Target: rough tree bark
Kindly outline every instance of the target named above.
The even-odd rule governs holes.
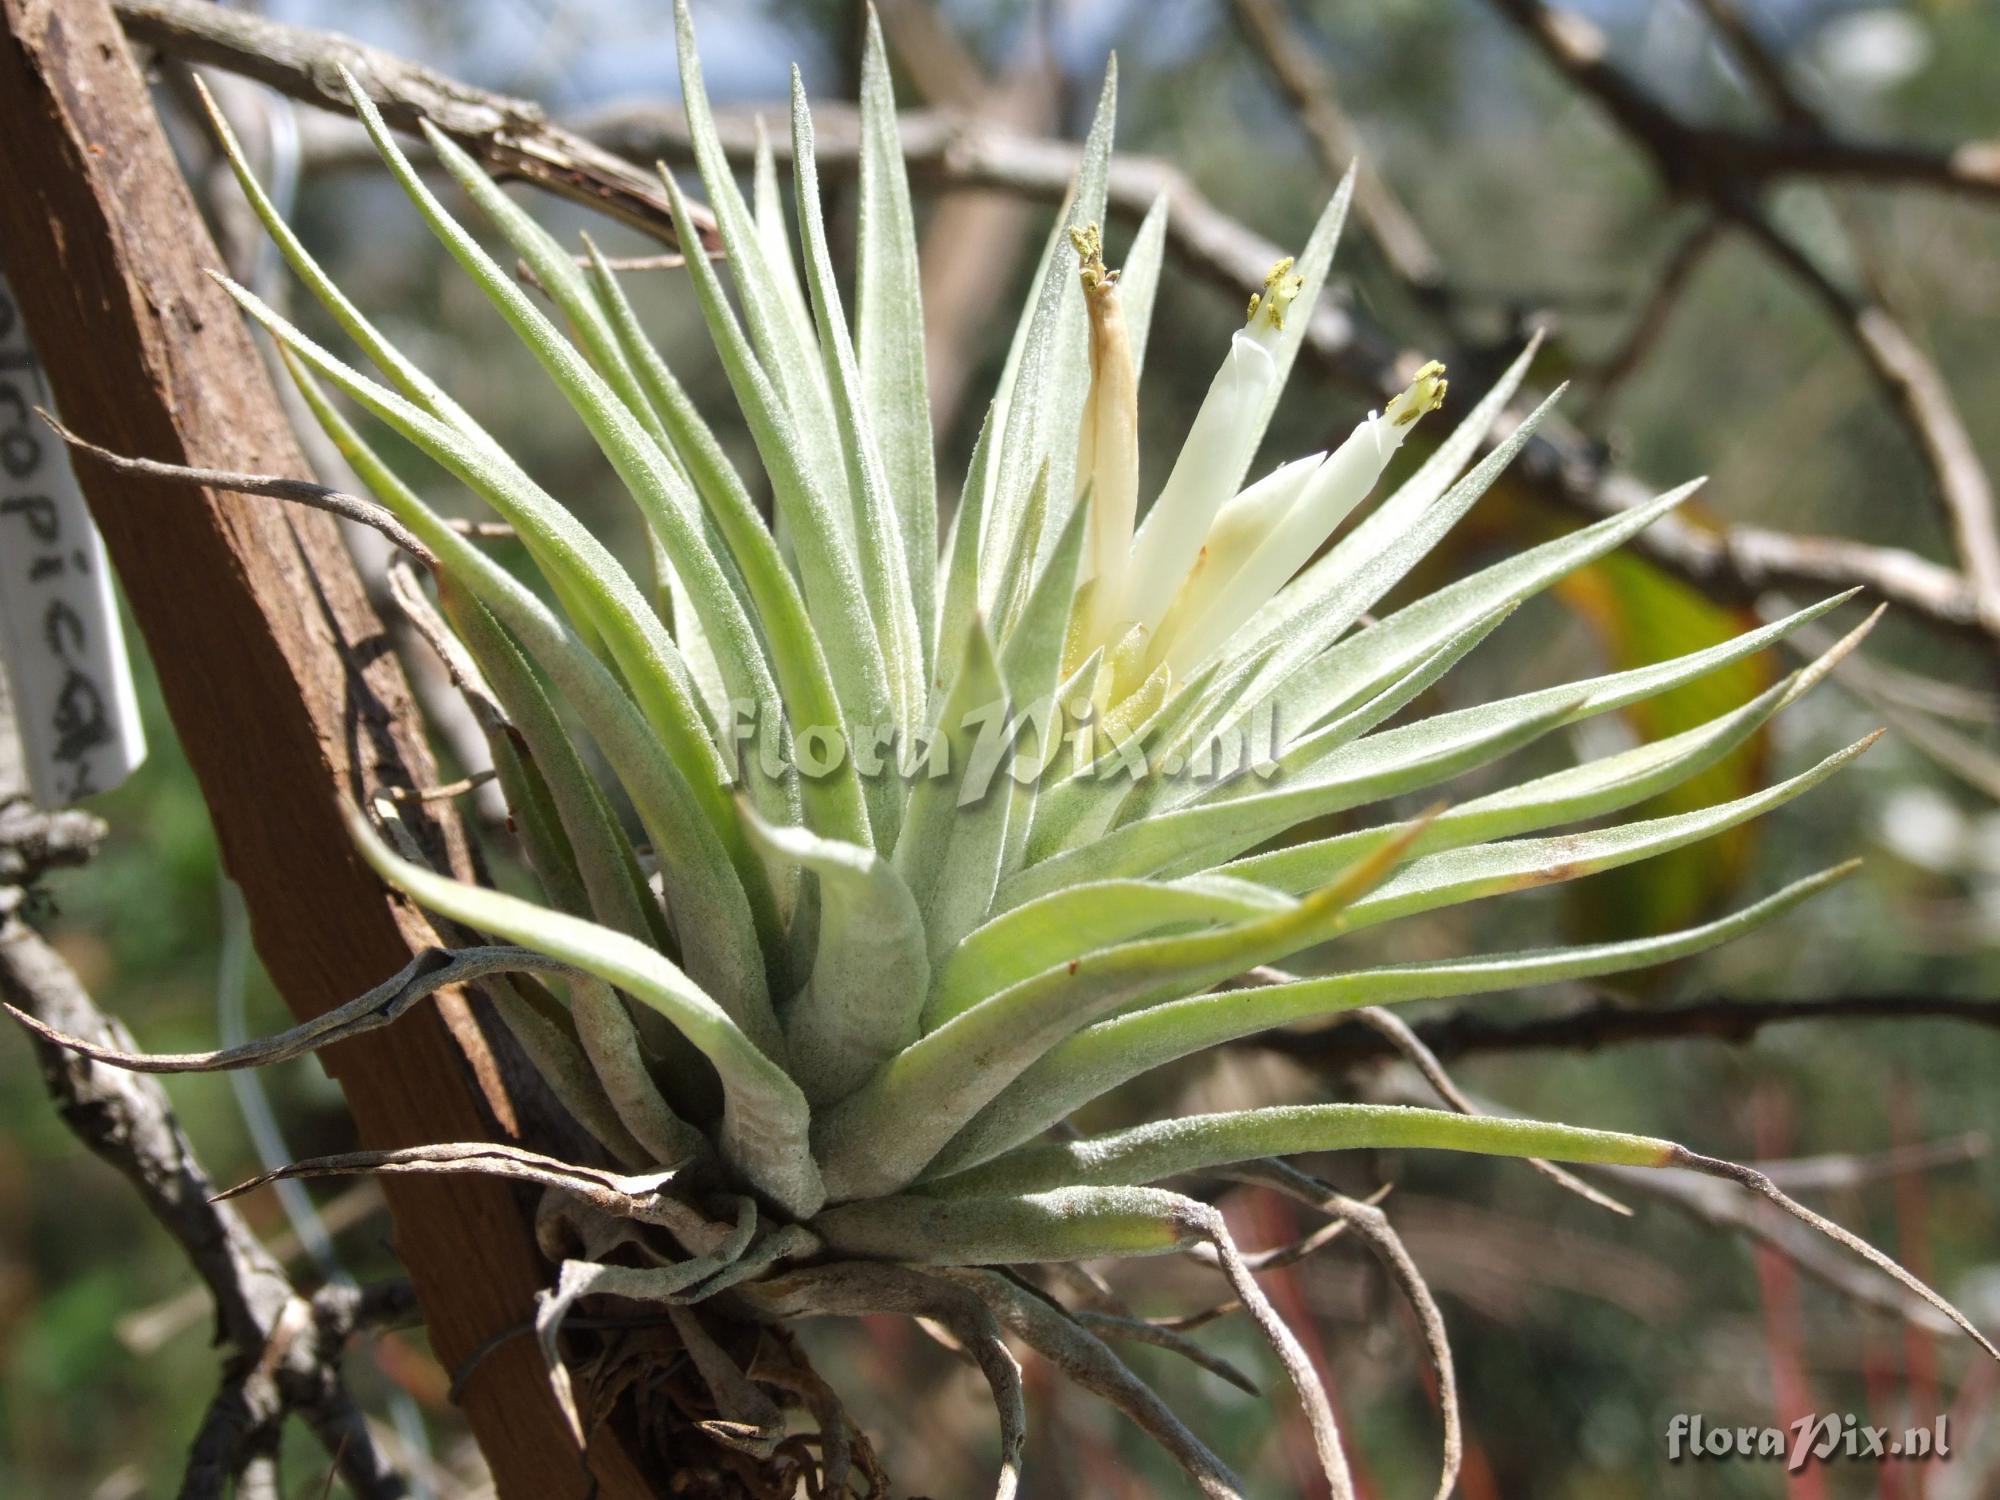
[[[434,937],[421,916],[391,898],[350,849],[337,804],[380,784],[428,784],[434,769],[401,673],[330,517],[121,477],[85,465],[80,477],[149,648],[184,749],[206,792],[226,868],[245,890],[257,949],[294,1014],[308,1018],[378,982]],[[0,254],[48,373],[53,401],[76,430],[119,451],[195,466],[306,473],[264,369],[231,303],[203,274],[220,261],[181,177],[110,7],[101,0],[0,0]],[[387,1183],[399,1254],[412,1276],[438,1356],[450,1366],[526,1315],[544,1274],[526,1212],[506,1188],[459,1178]],[[369,1148],[488,1136],[514,1118],[495,1064],[462,998],[324,1054]],[[465,1411],[505,1496],[531,1500],[583,1494],[590,1483],[544,1384],[530,1340],[515,1340],[484,1362],[464,1395]],[[652,1491],[608,1434],[591,1448],[601,1496],[641,1497]],[[427,833],[465,869],[463,835],[446,813]]]

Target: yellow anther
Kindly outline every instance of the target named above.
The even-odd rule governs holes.
[[[1293,272],[1294,262],[1293,257],[1285,257],[1275,264],[1265,278],[1263,290],[1251,297],[1245,319],[1254,330],[1260,322],[1267,323],[1271,330],[1282,330],[1286,311],[1302,289],[1303,279]]]
[[[1106,268],[1103,258],[1103,239],[1100,225],[1094,222],[1081,226],[1072,226],[1067,233],[1080,261],[1079,272],[1081,281],[1086,291],[1095,291],[1101,286],[1115,284],[1118,273]]]
[[[1389,402],[1384,414],[1393,426],[1407,426],[1425,414],[1441,406],[1448,388],[1444,364],[1431,360],[1418,370],[1410,385]]]

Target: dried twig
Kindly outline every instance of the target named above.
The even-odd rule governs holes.
[[[75,452],[120,474],[142,476],[197,488],[208,488],[285,501],[321,510],[376,530],[427,566],[435,566],[436,557],[385,508],[372,501],[307,480],[186,466],[119,454],[73,433],[45,409],[37,408],[37,415]]]
[[[1757,95],[1783,124],[1794,129],[1824,131],[1820,121],[1793,87],[1780,59],[1767,47],[1735,0],[1694,0]]]

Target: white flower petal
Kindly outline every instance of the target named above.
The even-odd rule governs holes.
[[[1276,376],[1276,363],[1260,341],[1248,332],[1239,331],[1195,418],[1177,462],[1134,541],[1128,598],[1134,618],[1150,630],[1158,623],[1199,552],[1211,524],[1246,463],[1252,420]]]

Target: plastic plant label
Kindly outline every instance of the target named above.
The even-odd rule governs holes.
[[[0,278],[0,662],[4,662],[33,797],[45,809],[66,805],[118,785],[144,759],[146,747],[104,545],[82,498],[62,442],[35,416],[34,407],[53,403],[12,291]]]

